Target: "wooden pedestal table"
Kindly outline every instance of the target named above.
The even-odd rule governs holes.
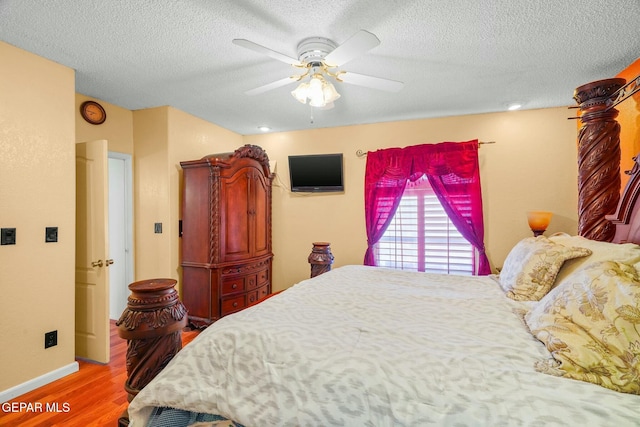
[[[334,256],[331,252],[330,243],[326,242],[314,242],[313,245],[312,251],[308,258],[308,261],[311,265],[311,278],[331,270],[331,266],[334,260]]]
[[[124,387],[128,394],[128,402],[132,400],[142,388],[148,384],[168,363],[182,347],[182,330],[187,324],[187,312],[175,289],[176,280],[170,279],[151,279],[132,283],[128,286],[132,294],[128,298],[127,307],[116,324],[119,336],[127,341],[126,367],[128,376]],[[118,421],[118,426],[128,426],[128,412],[124,412]]]

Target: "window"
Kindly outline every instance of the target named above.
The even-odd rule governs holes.
[[[447,215],[428,182],[428,178],[424,176],[413,183],[408,183],[396,212],[389,226],[375,247],[375,255],[378,266],[434,273],[473,275],[475,254],[473,246],[460,234]]]

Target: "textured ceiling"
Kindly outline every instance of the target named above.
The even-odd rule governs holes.
[[[525,109],[573,105],[572,92],[578,85],[614,76],[640,56],[640,0],[623,0],[316,0],[312,1],[264,0],[0,0],[0,40],[75,69],[77,92],[132,110],[168,105],[241,134],[256,134],[261,124],[280,131],[502,111],[512,102],[522,103]],[[244,95],[244,91],[293,75],[297,71],[286,64],[231,43],[234,38],[243,38],[295,58],[298,41],[311,36],[328,37],[340,45],[361,28],[373,32],[382,44],[342,66],[343,70],[401,81],[406,85],[396,94],[342,83],[335,86],[342,96],[331,110],[313,109],[294,100],[290,93],[295,83],[257,96]]]

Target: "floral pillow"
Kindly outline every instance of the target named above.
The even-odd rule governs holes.
[[[629,243],[622,244],[598,241],[591,240],[580,236],[571,236],[565,233],[557,233],[549,237],[549,240],[565,246],[576,246],[586,248],[592,251],[592,254],[586,257],[569,260],[564,263],[557,276],[554,286],[559,286],[576,271],[594,262],[611,260],[631,265],[640,262],[640,245]]]
[[[506,259],[499,276],[500,284],[509,298],[520,301],[538,301],[549,292],[561,267],[566,260],[587,256],[592,253],[589,249],[577,247],[568,247],[554,242],[543,236],[524,238],[511,250]]]
[[[525,321],[536,338],[543,342],[553,357],[551,370],[548,363],[538,364],[539,370],[573,379],[589,382],[614,390],[627,393],[640,394],[640,273],[633,266],[613,261],[605,261],[592,264],[577,272],[567,281],[553,290],[525,316]]]

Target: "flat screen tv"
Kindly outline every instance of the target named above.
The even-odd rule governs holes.
[[[343,172],[343,156],[341,152],[336,154],[300,155],[288,156],[291,186],[291,192],[339,192],[344,191]]]

